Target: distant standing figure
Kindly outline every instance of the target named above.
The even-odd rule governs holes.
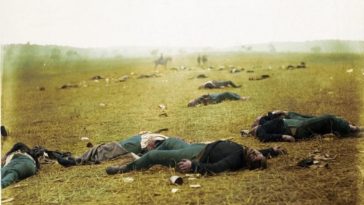
[[[229,80],[230,81],[221,81],[211,80],[213,81],[208,81],[203,84],[200,87],[199,85],[199,89],[214,89],[228,87],[238,88],[242,86],[241,85],[237,85],[233,83],[233,82]]]
[[[188,107],[194,107],[200,104],[206,105],[211,104],[215,104],[220,103],[226,100],[246,100],[250,97],[242,97],[239,95],[235,93],[229,92],[225,92],[223,93],[209,94],[203,95],[193,100],[192,100],[188,103]]]
[[[198,65],[200,66],[201,64],[201,57],[202,56],[198,55],[197,60]]]
[[[208,59],[206,55],[203,55],[201,59],[202,65],[205,65],[207,63]]]

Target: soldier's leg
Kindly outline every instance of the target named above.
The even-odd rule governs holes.
[[[350,133],[350,130],[349,123],[345,120],[332,115],[325,115],[317,117],[316,117],[309,119],[303,123],[304,124],[297,129],[296,138],[306,138],[311,137],[317,134],[323,135],[324,134],[333,133],[341,135],[346,135]]]
[[[9,167],[5,167],[1,168],[1,188],[4,188],[15,182],[19,180],[19,177],[17,172],[13,170]]]
[[[219,103],[225,100],[240,100],[241,98],[240,96],[234,93],[228,92],[223,92],[225,93],[215,94],[210,94],[212,103]]]
[[[153,150],[144,155],[140,158],[132,163],[126,166],[126,167],[124,171],[147,169],[154,165],[158,165],[169,166],[174,167],[177,163],[183,159],[191,159],[197,156],[202,150],[205,146],[206,145],[200,144],[202,145],[196,144],[198,145],[191,145],[190,147],[182,149],[176,150]]]
[[[5,167],[1,168],[1,184],[2,188],[3,188],[19,180],[26,178],[35,174],[36,172],[36,167],[34,162],[29,158],[25,156],[16,156]]]
[[[242,86],[241,85],[237,85],[233,83],[233,82],[229,80],[230,81],[226,81],[226,86],[230,86],[229,85],[234,88],[238,88]]]

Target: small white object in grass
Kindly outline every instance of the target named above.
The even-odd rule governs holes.
[[[104,107],[107,105],[104,103],[100,103],[99,106]]]
[[[201,176],[201,174],[197,173],[199,174],[185,174],[186,177],[197,177],[197,178]]]
[[[18,184],[14,185],[14,188],[25,187],[29,185],[27,184]]]
[[[180,190],[177,188],[173,188],[171,191],[173,193],[175,193]]]
[[[87,137],[81,137],[82,142],[83,141],[86,141],[90,139]]]
[[[352,73],[354,69],[349,69],[345,71],[348,73]]]
[[[180,185],[184,184],[183,183],[183,178],[179,176],[171,176],[170,179],[171,184]]]
[[[123,181],[126,183],[130,183],[134,181],[135,180],[131,177],[123,177]]]
[[[5,199],[1,201],[1,203],[5,203],[13,201],[14,199],[12,196],[11,198]]]
[[[105,79],[106,83],[109,83],[110,79],[108,78]]]
[[[164,110],[168,107],[167,106],[163,104],[159,104],[159,108],[163,110]]]
[[[191,183],[190,188],[200,188],[202,186],[199,184],[192,184]]]

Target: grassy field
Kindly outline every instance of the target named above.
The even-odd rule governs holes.
[[[190,142],[210,141],[229,138],[238,143],[259,148],[279,145],[287,148],[289,155],[270,160],[266,170],[229,172],[209,177],[202,177],[192,181],[185,180],[185,184],[177,187],[168,183],[169,176],[177,174],[173,169],[158,166],[143,172],[134,172],[109,177],[105,172],[105,168],[118,162],[112,161],[99,165],[64,168],[55,163],[43,165],[38,174],[2,190],[2,199],[13,198],[12,204],[359,204],[363,192],[364,142],[363,138],[320,138],[294,143],[262,143],[251,137],[240,137],[239,130],[248,128],[257,116],[271,110],[287,110],[316,115],[328,113],[339,115],[355,123],[364,125],[364,56],[351,54],[303,54],[287,53],[283,54],[211,53],[207,64],[216,68],[212,69],[201,68],[196,65],[195,55],[174,56],[173,61],[167,68],[154,69],[151,58],[92,59],[60,63],[44,66],[42,62],[35,62],[19,69],[5,59],[2,82],[1,121],[10,130],[10,136],[2,140],[2,155],[16,142],[20,141],[30,145],[42,145],[50,149],[69,151],[78,156],[87,149],[80,137],[88,137],[94,144],[122,139],[144,130],[153,130],[168,127],[167,135],[180,137]],[[213,92],[232,91],[244,96],[250,96],[250,100],[243,102],[224,102],[220,104],[191,108],[187,108],[188,101],[208,92]],[[329,163],[329,168],[305,169],[297,168],[296,163],[317,149],[331,155],[337,155],[336,159]],[[231,80],[243,86],[237,89],[229,88],[218,90],[197,90],[199,84],[212,79],[219,80]],[[306,62],[308,69],[285,70],[281,67],[302,62]],[[248,81],[249,77],[268,73],[270,78],[258,81]],[[229,73],[228,65],[241,66],[245,71],[234,74]],[[157,73],[162,76],[158,78],[138,79],[139,74]],[[159,104],[167,105],[167,117],[160,116]],[[78,84],[78,88],[58,89],[66,83]],[[130,78],[124,82],[117,82],[118,78],[127,74]],[[169,68],[183,66],[191,69],[176,71]],[[196,79],[197,74],[206,74],[208,79]],[[105,78],[97,81],[90,79],[97,74]],[[124,181],[124,177],[131,177],[135,180],[130,183]],[[201,188],[190,188],[189,184],[200,184]],[[220,65],[225,65],[225,70],[217,70]],[[180,189],[175,193],[170,192],[174,188]],[[246,70],[255,72],[247,74]],[[46,88],[41,92],[40,87]]]

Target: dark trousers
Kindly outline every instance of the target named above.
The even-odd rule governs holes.
[[[126,166],[126,168],[124,171],[147,169],[154,165],[158,165],[157,164],[165,166],[175,167],[177,163],[181,161],[183,159],[191,159],[189,160],[196,158],[199,153],[203,150],[206,145],[207,144],[191,144],[191,145],[185,148],[176,150],[153,150],[148,152],[140,158]]]
[[[237,93],[227,92],[223,92],[225,93],[215,94],[210,94],[210,96],[213,104],[214,103],[219,103],[225,100],[240,100],[240,95],[236,94]]]
[[[10,163],[5,166],[1,168],[1,188],[4,188],[17,181],[24,179],[33,175],[36,173],[36,166],[34,162],[32,160],[25,156],[14,156],[14,157],[10,162]]]
[[[332,115],[324,115],[322,116],[314,117],[305,121],[299,128],[298,126],[295,136],[295,138],[299,139],[304,138],[308,138],[313,136],[316,134],[322,135],[325,134],[332,133],[340,135],[340,136],[349,134],[350,133],[350,129],[349,124],[347,121]]]
[[[207,88],[216,88],[227,87],[232,86],[230,87],[236,88],[240,86],[235,85],[232,81],[228,80],[230,81],[213,81],[213,83],[209,85],[211,86]]]

